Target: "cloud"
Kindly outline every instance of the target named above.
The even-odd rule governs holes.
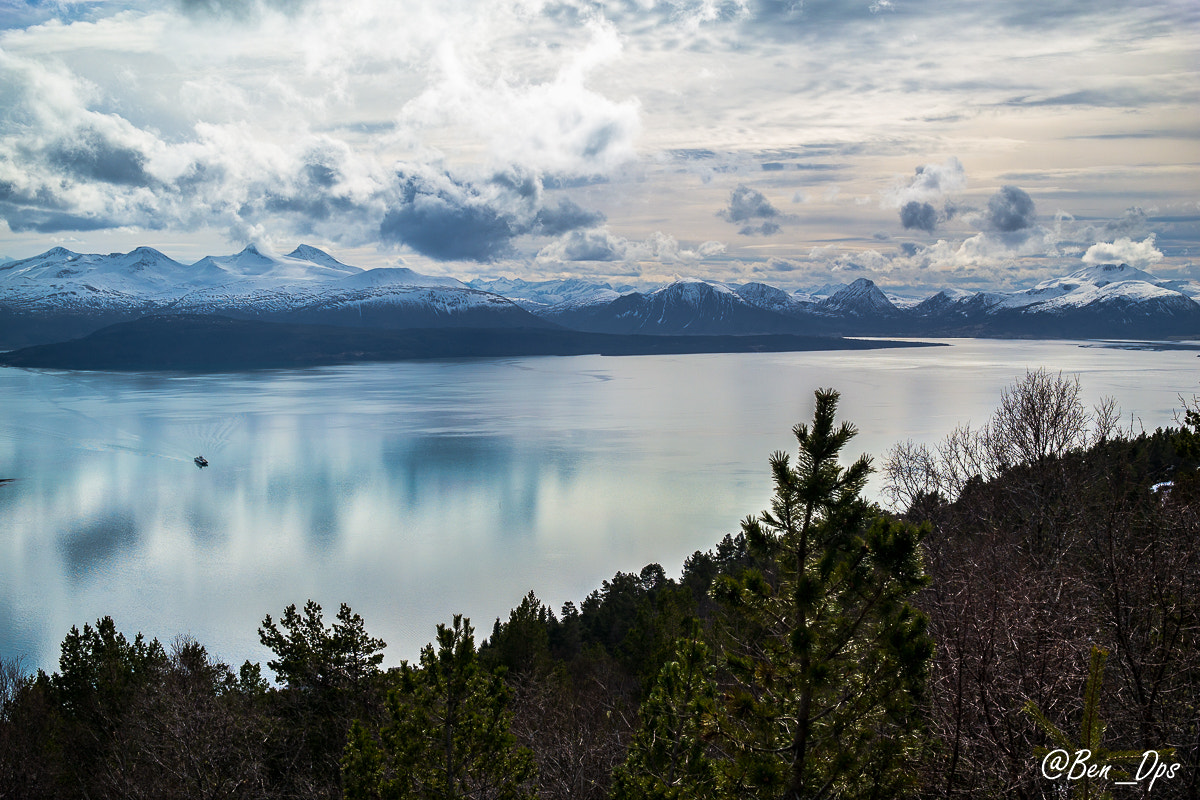
[[[562,201],[554,206],[544,205],[542,185],[539,176],[514,169],[494,176],[488,181],[471,183],[427,167],[398,173],[398,197],[384,215],[379,227],[379,235],[384,242],[406,245],[424,255],[443,260],[492,261],[513,254],[513,239],[525,235],[555,235],[577,228],[595,225],[604,220],[601,214],[586,211],[571,201]]]
[[[96,180],[108,183],[131,185],[146,184],[152,182],[145,169],[147,159],[145,154],[135,148],[110,139],[94,127],[84,127],[72,132],[72,136],[55,142],[46,149],[45,154],[48,164],[75,178]]]
[[[718,242],[704,242],[694,250],[683,248],[674,237],[657,231],[645,240],[631,240],[615,235],[606,226],[592,229],[572,231],[542,248],[536,257],[539,262],[570,262],[593,261],[634,263],[639,262],[654,262],[666,264],[675,264],[685,262],[694,263],[725,251],[725,246]]]
[[[1034,225],[1036,218],[1035,204],[1028,193],[1016,186],[1008,185],[1003,187],[989,199],[985,219],[991,229],[1003,233],[1012,233],[1028,229]]]
[[[612,234],[605,228],[573,231],[539,251],[539,258],[545,260],[568,261],[620,261],[624,259],[630,242]]]
[[[512,240],[516,234],[510,219],[493,207],[475,187],[457,181],[448,175],[433,176],[403,173],[398,176],[401,183],[400,197],[397,203],[385,213],[379,228],[380,238],[385,242],[404,244],[421,253],[438,259],[488,261],[510,254]]]
[[[190,16],[218,19],[227,18],[239,21],[246,21],[252,19],[263,11],[268,9],[291,16],[299,13],[311,4],[311,0],[175,0],[177,7],[184,13]]]
[[[1110,243],[1100,242],[1090,246],[1081,259],[1084,263],[1095,264],[1124,263],[1136,268],[1144,270],[1161,261],[1164,256],[1155,245],[1155,234],[1150,234],[1144,241],[1136,242],[1126,237],[1121,237]]]
[[[778,223],[771,221],[766,221],[758,225],[746,225],[739,228],[738,233],[744,236],[754,236],[756,235],[769,236],[779,233],[782,229]]]
[[[745,224],[739,230],[739,234],[748,236],[757,235],[769,236],[781,232],[780,222],[794,222],[795,218],[789,215],[784,215],[759,191],[740,183],[731,193],[728,206],[717,212],[717,216],[734,223],[751,223],[761,220],[758,224]]]
[[[595,20],[584,26],[589,41],[571,49],[572,56],[548,80],[516,82],[479,61],[476,53],[465,54],[448,41],[439,47],[435,61],[437,80],[417,97],[406,103],[399,117],[402,124],[418,130],[434,130],[449,126],[465,128],[487,141],[489,156],[498,163],[517,164],[566,178],[604,174],[636,158],[635,142],[641,129],[640,104],[636,98],[616,102],[586,86],[590,73],[621,56],[621,39],[612,26]]]
[[[907,229],[919,229],[931,233],[935,230],[938,219],[937,211],[930,203],[913,200],[906,203],[900,210],[900,217],[903,227]]]
[[[759,218],[774,218],[780,216],[779,212],[762,193],[743,184],[739,184],[731,193],[728,207],[718,212],[718,216],[731,222],[741,222]]]
[[[965,169],[957,157],[952,156],[941,164],[927,164],[916,167],[913,175],[899,181],[888,191],[884,193],[883,206],[902,207],[914,202],[921,203],[939,203],[947,196],[964,190],[968,184]]]

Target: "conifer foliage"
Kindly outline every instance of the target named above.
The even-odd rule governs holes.
[[[532,753],[517,746],[509,728],[510,714],[507,708],[511,693],[502,680],[502,671],[486,672],[480,668],[470,623],[457,614],[451,627],[438,625],[436,651],[431,643],[421,651],[419,668],[403,663],[399,672],[399,685],[388,694],[388,721],[381,727],[378,742],[361,722],[353,723],[342,766],[346,800],[408,800],[524,800],[533,796],[529,788],[535,774]]]
[[[924,616],[907,601],[926,584],[920,547],[923,529],[884,517],[860,496],[871,468],[866,456],[843,469],[838,456],[857,430],[849,423],[834,424],[838,395],[834,390],[818,390],[813,424],[793,428],[800,449],[795,467],[782,451],[770,458],[776,493],[769,510],[743,522],[743,535],[766,567],[719,578],[713,591],[726,605],[720,651],[731,684],[719,722],[721,738],[729,753],[726,790],[733,796],[759,798],[894,797],[900,794],[914,731],[913,713],[922,696],[933,648]]]
[[[612,800],[698,800],[715,797],[719,787],[717,763],[707,752],[706,740],[712,733],[717,691],[709,648],[699,637],[698,625],[692,637],[678,640],[674,658],[663,665],[641,710],[641,726],[633,738],[626,761],[614,772]]]

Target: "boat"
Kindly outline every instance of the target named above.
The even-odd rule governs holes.
[[[197,466],[201,468],[209,466],[209,462],[201,455],[199,455],[194,458],[194,462]]]

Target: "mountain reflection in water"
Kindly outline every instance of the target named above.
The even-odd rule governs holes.
[[[840,415],[862,431],[847,451],[877,456],[906,437],[933,443],[961,422],[982,423],[1005,385],[1038,365],[1080,373],[1087,403],[1111,394],[1148,429],[1171,423],[1172,410],[1198,390],[1195,352],[1108,349],[1063,342],[956,340],[950,348],[783,354],[541,358],[406,363],[220,375],[157,375],[0,370],[0,475],[15,480],[0,487],[0,656],[23,656],[25,668],[55,668],[59,644],[69,628],[111,614],[123,631],[162,639],[190,633],[226,662],[266,659],[255,632],[264,615],[312,598],[331,610],[344,600],[365,617],[370,632],[389,641],[387,664],[414,657],[437,623],[464,612],[482,632],[532,589],[553,607],[582,598],[612,574],[659,561],[674,576],[689,553],[710,547],[770,500],[768,457],[773,450],[795,450],[790,427],[810,414],[813,389],[831,385],[843,393]],[[203,452],[212,466],[198,471],[191,459]]]

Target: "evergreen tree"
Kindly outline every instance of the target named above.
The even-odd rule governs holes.
[[[57,777],[62,797],[87,797],[102,794],[102,787],[108,777],[105,761],[111,753],[113,738],[125,723],[140,694],[158,684],[167,666],[167,655],[157,639],[147,642],[139,632],[131,642],[118,631],[112,618],[107,616],[98,620],[95,627],[85,624],[82,631],[73,626],[61,645],[60,672],[48,677],[39,673],[38,683],[49,688],[48,694],[56,711],[49,743],[61,772]]]
[[[260,641],[275,653],[276,658],[267,663],[280,681],[293,688],[318,691],[339,688],[359,688],[363,682],[378,673],[386,643],[368,635],[362,617],[354,613],[346,603],[341,604],[334,623],[327,629],[324,624],[321,605],[309,599],[301,616],[294,603],[287,607],[278,625],[267,614],[259,631]]]
[[[512,609],[507,623],[501,623],[497,617],[491,638],[480,647],[480,655],[489,666],[502,666],[511,674],[523,673],[547,665],[550,660],[550,630],[558,623],[552,611],[538,600],[534,592],[530,591],[516,608]]]
[[[536,772],[531,752],[518,746],[509,730],[510,714],[507,708],[511,693],[502,680],[501,671],[486,673],[480,666],[469,621],[456,614],[451,628],[438,625],[436,651],[431,643],[421,651],[419,669],[403,662],[399,672],[399,686],[388,694],[388,719],[376,740],[362,723],[355,723],[345,750],[342,768],[346,799],[417,800],[524,800],[533,796],[530,789]]]
[[[700,638],[697,625],[692,638],[678,640],[674,659],[663,665],[640,712],[640,726],[633,739],[625,763],[614,772],[612,800],[696,800],[715,797],[718,776],[715,763],[706,752],[705,738],[712,733],[716,698],[715,669],[711,664],[709,648]]]
[[[301,613],[294,604],[287,606],[277,624],[268,613],[259,629],[260,641],[276,655],[268,664],[285,688],[270,695],[272,710],[280,718],[282,739],[276,744],[272,767],[283,782],[293,783],[293,793],[330,797],[341,796],[340,761],[353,720],[373,717],[381,711],[383,698],[383,674],[379,669],[386,643],[367,634],[363,618],[342,603],[332,625],[325,626],[321,605],[309,599]],[[242,680],[252,687],[257,679],[252,668],[244,668]]]
[[[769,566],[718,579],[713,591],[726,605],[722,656],[732,684],[720,720],[721,736],[729,748],[728,779],[734,796],[763,798],[894,797],[904,791],[906,750],[911,747],[914,710],[925,686],[933,645],[926,632],[926,618],[908,604],[908,598],[926,584],[919,546],[924,530],[882,516],[860,496],[871,467],[865,456],[843,470],[838,455],[857,431],[851,424],[834,425],[838,394],[831,390],[817,391],[813,424],[794,427],[800,453],[794,468],[787,454],[777,452],[770,458],[776,491],[770,510],[742,523],[748,547]]]

